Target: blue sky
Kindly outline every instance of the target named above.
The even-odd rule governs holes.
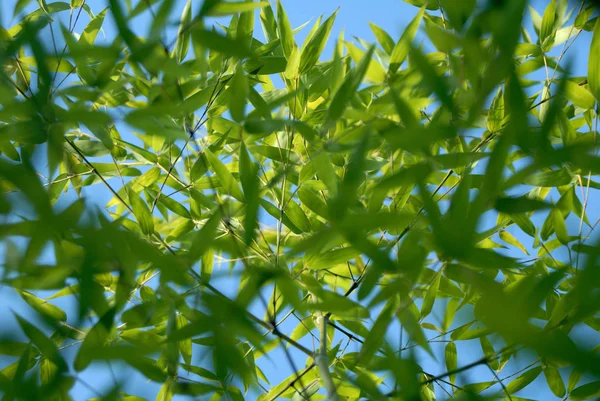
[[[327,16],[339,8],[332,35],[333,40],[343,28],[346,40],[351,41],[355,36],[370,41],[375,40],[367,22],[372,22],[380,26],[397,39],[407,24],[416,14],[416,8],[400,0],[283,0],[283,4],[294,28],[310,20],[314,22],[319,15]],[[117,379],[125,383],[125,390],[131,389],[132,393],[153,400],[158,390],[158,384],[147,382],[140,376],[115,366],[114,371]],[[567,55],[567,59],[573,59],[573,75],[585,75],[587,70],[587,59],[590,37],[589,33],[584,32],[575,43]],[[94,388],[101,391],[108,389],[113,381],[112,375],[104,364],[98,364],[81,375],[81,379],[88,383]],[[273,360],[263,364],[266,376],[275,378],[271,384],[275,384],[292,373],[281,352],[273,354]],[[19,314],[27,315],[29,309],[11,288],[0,287],[0,301]],[[546,388],[543,376],[539,377],[537,383],[524,391],[522,396],[538,399],[555,399]],[[478,344],[468,344],[458,343],[459,355],[465,355],[459,362],[459,367],[482,356]],[[15,0],[2,0],[0,4],[0,22],[3,27],[8,28],[14,25],[18,19],[11,18]],[[112,196],[102,187],[97,185],[85,193],[102,208]],[[469,381],[481,381],[494,380],[490,372],[486,369],[480,368],[465,373]],[[81,382],[77,382],[73,394],[75,400],[84,400],[97,395]],[[133,20],[132,25],[137,32],[145,34],[150,20],[149,12]],[[0,317],[0,323],[7,331],[16,327],[11,315],[7,313]],[[505,374],[527,365],[530,360],[527,356],[521,356]],[[95,14],[106,6],[106,0],[87,0]],[[113,37],[115,33],[113,21],[110,17],[106,19],[104,27],[107,37]],[[70,314],[76,314],[71,303],[61,300],[56,304],[62,307]],[[235,291],[231,281],[222,280],[221,285],[227,292]],[[297,42],[301,44],[312,23],[296,36]],[[442,365],[423,366],[432,373],[441,373]],[[540,0],[530,3],[541,13],[546,2]],[[443,344],[434,348],[440,362],[443,361]],[[325,51],[326,56],[330,54],[334,41],[330,39]],[[87,17],[83,17],[76,31],[80,31],[87,21]],[[263,38],[258,20],[255,27],[258,37]],[[435,310],[433,316],[442,318],[444,312],[440,310]],[[176,9],[182,10],[184,1],[178,0]],[[589,215],[591,222],[595,221],[598,212]],[[456,320],[466,317],[469,311],[465,310]],[[73,356],[77,346],[66,352]],[[68,21],[68,13],[63,13],[62,19]],[[198,9],[199,1],[194,1],[193,8]],[[570,225],[575,226],[577,222],[571,220]],[[303,366],[304,362],[299,360],[298,365]],[[528,238],[518,237],[530,242]],[[0,253],[5,249],[0,246]],[[558,200],[555,194],[554,201]]]

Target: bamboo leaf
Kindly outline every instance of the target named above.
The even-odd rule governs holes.
[[[389,69],[391,73],[396,73],[407,57],[411,48],[412,43],[420,25],[425,12],[425,7],[422,7],[414,18],[406,28],[393,49],[390,58],[390,65]]]
[[[544,370],[544,374],[548,385],[551,390],[556,396],[561,398],[565,396],[566,391],[565,387],[564,382],[557,368],[548,366]]]
[[[315,64],[318,60],[322,52],[329,37],[337,12],[337,10],[328,18],[323,23],[316,31],[312,37],[310,37],[302,48],[300,57],[299,68],[299,73],[303,74],[309,71]]]
[[[20,294],[23,299],[36,311],[44,316],[54,320],[58,322],[65,322],[67,319],[67,315],[63,310],[56,306],[26,291],[22,291]]]
[[[600,102],[600,19],[597,19],[593,33],[592,42],[591,40],[588,62],[588,79],[590,90],[597,102]]]
[[[529,385],[532,381],[536,379],[542,371],[542,368],[539,366],[530,369],[525,372],[509,383],[506,387],[508,393],[513,394],[524,388]]]
[[[235,198],[240,201],[244,201],[245,199],[243,194],[236,180],[232,174],[229,170],[217,157],[210,149],[206,149],[205,152],[206,157],[217,177],[221,183],[226,192]]]
[[[140,228],[143,233],[147,235],[151,235],[154,231],[154,223],[152,215],[147,205],[135,191],[129,191],[129,200],[135,217],[139,224]]]
[[[230,1],[226,2],[222,1],[215,2],[206,12],[200,14],[205,16],[216,17],[225,16],[237,13],[241,13],[254,10],[260,8],[268,6],[270,4],[266,1],[255,2],[235,1]]]
[[[186,56],[188,51],[191,38],[191,31],[189,27],[192,22],[192,4],[191,0],[188,0],[183,10],[177,34],[177,38],[174,51],[175,53],[175,57],[180,64],[184,60]]]
[[[456,370],[458,366],[458,359],[456,345],[454,342],[449,342],[445,347],[445,358],[446,368],[448,372]],[[452,373],[449,377],[451,383],[455,382],[456,375]]]

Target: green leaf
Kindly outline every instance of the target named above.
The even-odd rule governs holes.
[[[411,307],[417,308],[411,300],[406,300],[407,305],[401,305],[396,314],[409,336],[411,340],[415,342],[431,355],[433,354],[429,344],[418,321],[418,317],[419,313],[418,308],[415,312]]]
[[[384,82],[386,77],[386,73],[380,63],[376,60],[372,60],[367,69],[365,76],[368,82],[375,83],[380,83]],[[350,56],[355,63],[359,63],[364,56],[365,52],[356,46],[351,43],[346,43],[346,47]]]
[[[301,75],[309,71],[315,64],[318,60],[322,52],[329,37],[337,13],[337,9],[317,30],[314,34],[304,45],[301,52],[300,58],[299,71]]]
[[[188,0],[184,8],[180,22],[179,27],[177,34],[177,38],[174,50],[176,59],[180,63],[184,60],[186,56],[188,51],[191,38],[191,32],[190,25],[192,22],[192,1]]]
[[[310,305],[311,308],[318,311],[327,311],[332,313],[337,316],[360,318],[364,318],[369,316],[369,313],[367,309],[361,305],[339,294],[327,291],[323,291],[318,294],[319,301]]]
[[[100,30],[104,21],[108,8],[106,8],[96,15],[96,17],[91,20],[86,27],[80,37],[79,43],[84,45],[89,46],[93,45]]]
[[[114,309],[112,309],[101,317],[93,327],[88,331],[82,344],[78,351],[73,364],[76,371],[82,371],[91,363],[94,358],[94,354],[97,353],[99,348],[103,348],[109,338],[109,335],[112,328],[114,315]]]
[[[252,56],[248,48],[244,46],[244,42],[236,39],[232,39],[217,33],[218,32],[201,29],[196,27],[191,30],[192,39],[196,42],[210,49],[214,50],[223,54],[223,55],[237,57],[247,57]],[[258,4],[257,2],[252,4]]]
[[[389,69],[391,73],[396,73],[407,57],[411,48],[412,43],[420,25],[425,11],[425,7],[422,7],[415,17],[406,28],[393,49],[390,58],[390,65]]]
[[[139,224],[140,228],[143,234],[150,235],[154,232],[154,223],[152,215],[147,205],[135,191],[129,191],[129,200],[135,217]]]
[[[507,231],[500,231],[499,235],[500,239],[510,245],[512,245],[518,248],[524,253],[529,256],[529,254],[526,248],[511,234]]]
[[[391,55],[392,51],[395,46],[395,44],[391,36],[383,29],[377,25],[369,21],[369,25],[378,42],[383,48],[388,55]]]
[[[58,322],[65,322],[67,319],[66,313],[58,307],[26,291],[22,291],[20,294],[23,299],[36,311],[44,316],[54,320]]]
[[[554,209],[550,212],[550,216],[554,230],[558,239],[563,245],[567,245],[570,239],[568,234],[564,216],[559,209]]]
[[[233,95],[230,98],[230,112],[234,121],[241,122],[245,116],[245,111],[249,90],[248,82],[242,67],[239,63],[229,83],[229,88]]]
[[[311,259],[306,262],[308,268],[317,270],[331,268],[335,266],[340,264],[344,264],[358,256],[360,252],[352,247],[346,247],[329,251],[324,254],[318,255]]]
[[[280,40],[284,55],[287,60],[291,60],[290,59],[295,48],[297,48],[294,39],[292,28],[286,13],[281,4],[281,0],[277,0],[277,26]]]
[[[216,175],[226,192],[235,198],[240,201],[245,201],[244,195],[236,180],[232,174],[229,170],[217,157],[211,150],[207,148],[205,152],[206,157]]]
[[[542,367],[538,366],[528,370],[509,383],[506,387],[506,389],[509,394],[513,394],[526,387],[537,378],[542,371]]]
[[[305,206],[311,211],[325,219],[328,219],[328,215],[329,213],[327,204],[322,200],[317,193],[310,189],[304,186],[301,186],[298,191],[298,197],[304,206]]]
[[[471,16],[476,5],[476,0],[452,1],[454,0],[441,0],[440,5],[446,13],[449,19],[453,26],[460,30]]]
[[[570,393],[573,391],[581,379],[584,373],[581,369],[574,368],[571,372],[568,379],[567,387],[567,391]]]
[[[499,88],[497,93],[493,100],[488,113],[487,126],[488,130],[492,133],[498,132],[501,128],[505,115],[504,96],[501,88]]]
[[[32,0],[18,0],[15,2],[15,6],[13,12],[13,17],[20,13],[28,4],[32,2]]]
[[[366,338],[361,348],[359,360],[363,363],[367,364],[379,349],[385,338],[386,331],[391,323],[397,307],[395,299],[392,299],[387,302],[385,306],[375,321]]]
[[[338,185],[338,177],[336,173],[332,162],[329,155],[325,152],[321,152],[321,153],[315,156],[312,161],[315,169],[319,178],[323,181],[327,188],[329,192],[329,196],[333,197],[337,197]]]
[[[172,378],[168,378],[167,381],[164,382],[160,388],[156,398],[156,401],[171,401],[174,395],[173,388],[175,384],[175,383]]]
[[[565,95],[573,104],[584,109],[593,109],[594,107],[595,101],[594,97],[590,91],[584,87],[575,83],[571,81],[566,81]]]
[[[511,214],[517,214],[524,213],[551,208],[552,206],[551,204],[535,199],[524,196],[525,197],[513,198],[499,198],[495,200],[494,207],[495,209],[502,213]]]
[[[541,28],[540,35],[540,43],[544,43],[545,39],[553,33],[556,16],[556,0],[551,0],[551,1],[546,8],[543,15]]]
[[[191,364],[192,356],[192,342],[190,337],[179,342],[179,350],[186,364]],[[189,323],[187,319],[181,314],[178,314],[176,320],[176,326],[178,330],[185,326]]]
[[[453,298],[449,300],[445,310],[444,315],[442,326],[442,328],[443,332],[447,332],[449,329],[454,319],[458,305],[458,299],[454,298]]]
[[[448,342],[445,348],[445,357],[446,369],[448,372],[456,370],[458,366],[458,361],[456,345],[454,342]],[[451,383],[455,382],[456,375],[452,373],[449,377]]]
[[[523,184],[539,187],[557,187],[567,185],[573,182],[573,176],[565,169],[559,169],[561,170],[556,170],[539,173],[532,175],[528,177],[523,180]]]
[[[343,82],[334,95],[326,114],[325,121],[323,126],[328,128],[341,118],[348,104],[361,83],[370,63],[374,51],[374,47],[371,47],[360,62],[352,72],[347,75]]]
[[[15,316],[21,328],[25,334],[44,356],[50,360],[62,371],[66,371],[68,367],[65,361],[59,352],[54,342],[46,337],[43,332],[21,317],[15,314]]]
[[[257,2],[235,1],[219,1],[210,7],[206,13],[201,14],[207,16],[216,17],[225,16],[237,13],[241,13],[254,10],[260,8],[268,6],[270,2],[264,1]]]
[[[597,19],[594,30],[589,52],[588,65],[588,79],[590,90],[597,102],[600,102],[600,19]]]
[[[493,369],[497,370],[499,365],[497,355],[492,344],[486,335],[479,337],[480,343],[483,353],[488,359],[488,365]]]
[[[442,275],[442,273],[438,272],[435,278],[429,287],[425,295],[421,308],[421,320],[428,316],[432,309],[435,301],[438,295],[438,292]]]
[[[590,399],[599,395],[600,395],[600,381],[595,381],[583,385],[572,390],[568,398],[575,401]]]
[[[565,396],[566,391],[565,387],[564,382],[557,368],[548,366],[544,370],[544,374],[548,385],[551,390],[556,396],[561,398]]]
[[[192,240],[192,246],[190,247],[189,256],[192,261],[197,261],[209,250],[211,245],[214,240],[216,231],[221,221],[221,217],[219,213],[214,213],[206,222],[200,231],[197,232]]]
[[[300,57],[300,52],[298,48],[294,46],[288,59],[288,62],[285,69],[285,76],[289,79],[295,79],[299,77]]]
[[[245,242],[248,246],[254,237],[255,230],[258,228],[258,212],[260,204],[259,199],[259,187],[260,183],[258,174],[259,170],[258,166],[252,161],[244,142],[241,142],[240,147],[239,164],[240,178],[246,201],[246,211],[244,221],[244,228],[245,232],[244,237]]]

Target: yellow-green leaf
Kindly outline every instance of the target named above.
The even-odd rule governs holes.
[[[544,374],[549,387],[556,396],[561,398],[565,396],[566,391],[565,387],[564,382],[557,368],[548,366],[544,370]]]
[[[390,72],[395,73],[408,56],[412,42],[417,32],[423,17],[425,11],[425,7],[422,7],[414,18],[407,27],[396,44],[390,57]]]
[[[596,22],[590,47],[588,62],[588,79],[590,90],[597,102],[600,102],[600,17]]]
[[[209,8],[209,10],[203,15],[215,17],[225,16],[237,13],[241,13],[254,10],[257,8],[267,7],[270,3],[266,1],[255,2],[235,1],[226,2],[224,1],[220,1],[215,4]]]
[[[141,231],[148,236],[154,232],[154,223],[152,215],[146,203],[142,199],[135,191],[131,190],[129,193],[129,198],[132,210],[134,215],[140,226]]]
[[[499,236],[501,240],[520,249],[521,251],[527,255],[529,255],[529,254],[526,248],[510,233],[506,231],[500,231]]]
[[[513,394],[529,385],[532,381],[536,379],[542,371],[542,367],[538,366],[528,370],[512,381],[506,386],[507,393]]]
[[[205,152],[207,160],[212,167],[219,180],[225,191],[235,198],[240,201],[244,201],[245,199],[241,189],[235,178],[229,170],[217,157],[211,150],[207,148]]]
[[[457,354],[456,344],[453,342],[449,342],[445,347],[445,356],[446,370],[451,371],[456,370],[458,365]],[[451,383],[455,382],[456,375],[452,373],[449,377]]]
[[[59,322],[63,322],[67,320],[67,315],[63,310],[56,306],[26,291],[22,291],[20,294],[23,299],[35,310],[39,313],[45,316],[55,320]]]

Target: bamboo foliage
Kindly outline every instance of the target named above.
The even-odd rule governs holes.
[[[3,252],[2,283],[24,301],[28,314],[14,313],[15,330],[0,329],[0,390],[5,400],[77,400],[76,384],[82,382],[105,400],[182,399],[334,400],[541,399],[587,400],[600,396],[600,279],[596,230],[600,163],[597,137],[600,94],[600,25],[594,5],[553,0],[539,10],[524,0],[498,2],[410,0],[415,14],[397,39],[371,22],[375,42],[333,36],[338,11],[296,28],[280,1],[107,1],[108,8],[96,10],[84,1],[17,1],[14,10],[16,25],[0,28],[0,231]],[[133,387],[116,374],[111,383],[89,382],[87,372],[114,367],[151,383],[145,388]],[[575,76],[567,54],[577,40],[577,48],[589,49],[587,76]],[[145,15],[150,29],[143,33],[134,18]]]

